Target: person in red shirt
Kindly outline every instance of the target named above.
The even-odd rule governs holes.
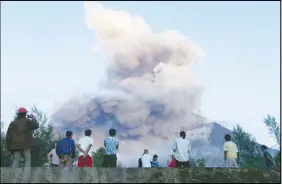
[[[175,155],[171,155],[171,159],[170,163],[168,159],[167,163],[169,168],[175,168],[176,164],[176,160],[174,156]]]

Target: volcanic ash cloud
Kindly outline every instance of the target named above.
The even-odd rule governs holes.
[[[99,40],[100,46],[109,59],[109,62],[107,70],[108,82],[107,86],[114,86],[128,95],[126,100],[122,102],[114,112],[120,122],[134,129],[134,134],[145,135],[148,131],[153,130],[155,134],[165,136],[181,129],[195,125],[196,121],[191,114],[198,109],[199,99],[202,90],[193,77],[190,68],[192,64],[201,60],[203,56],[203,52],[201,48],[192,42],[186,41],[182,35],[175,31],[168,31],[158,34],[154,33],[141,17],[132,15],[126,12],[113,10],[105,8],[98,3],[85,2],[85,15],[87,27],[95,32],[95,36]],[[153,108],[148,105],[148,101],[161,107],[161,114],[167,118],[156,118],[149,115]]]
[[[82,122],[81,117],[87,122],[99,115],[96,104],[99,103],[104,112],[115,115],[120,127],[125,127],[124,131],[118,128],[119,133],[125,137],[130,136],[139,136],[139,140],[151,144],[145,137],[155,136],[158,139],[169,139],[173,137],[175,133],[181,130],[188,130],[200,124],[200,118],[193,113],[199,109],[200,97],[203,89],[198,84],[191,71],[191,65],[201,60],[204,54],[201,48],[196,44],[190,41],[186,41],[183,36],[176,31],[168,31],[160,33],[154,33],[141,17],[133,15],[123,11],[118,11],[104,8],[102,4],[95,2],[85,2],[84,6],[85,10],[85,22],[88,28],[95,34],[96,40],[98,40],[100,50],[107,56],[108,60],[106,71],[107,79],[101,87],[100,94],[95,94],[95,97],[86,105],[79,105],[80,108],[74,108],[75,114],[71,118],[71,109],[58,111],[56,115],[63,119],[74,122]]]

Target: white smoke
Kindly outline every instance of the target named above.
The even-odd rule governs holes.
[[[85,2],[84,6],[85,10],[85,23],[90,30],[94,32],[99,44],[98,46],[108,58],[107,73],[107,79],[101,87],[102,92],[91,99],[94,103],[70,105],[72,102],[68,104],[69,109],[63,107],[58,112],[54,114],[54,117],[71,122],[77,122],[80,127],[91,126],[88,122],[95,118],[98,114],[97,107],[97,103],[101,104],[102,108],[106,113],[115,115],[120,125],[127,128],[127,131],[117,132],[125,136],[139,136],[139,141],[128,140],[123,142],[132,145],[121,150],[125,153],[133,153],[137,152],[141,154],[145,146],[156,152],[164,151],[169,148],[163,145],[165,139],[172,139],[175,133],[181,130],[188,130],[202,123],[199,117],[195,116],[194,112],[199,109],[199,106],[202,89],[198,84],[191,70],[191,66],[195,63],[201,61],[204,55],[202,49],[196,44],[190,41],[185,40],[183,36],[176,31],[168,31],[161,33],[154,33],[141,17],[133,15],[123,11],[111,10],[96,2]],[[152,111],[156,111],[160,114],[157,116],[152,115]]]

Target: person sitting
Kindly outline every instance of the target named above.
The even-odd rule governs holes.
[[[146,149],[145,148],[144,153],[141,158],[142,163],[142,167],[145,168],[150,168],[151,167],[151,163],[152,159],[151,155],[148,154],[148,149]]]
[[[56,152],[56,144],[55,142],[53,149],[47,154],[47,158],[49,162],[51,167],[59,167],[59,158]]]
[[[168,160],[167,163],[168,167],[171,168],[175,168],[176,166],[176,160],[174,155],[172,153],[171,157],[171,161]]]
[[[158,155],[155,154],[153,157],[153,160],[151,162],[151,167],[159,167],[159,163],[157,159],[158,159]]]

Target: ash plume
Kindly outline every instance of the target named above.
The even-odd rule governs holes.
[[[77,129],[91,128],[94,132],[94,140],[98,145],[103,145],[103,139],[102,134],[106,136],[108,128],[103,134],[100,127],[112,127],[116,128],[122,143],[132,145],[125,148],[121,148],[121,153],[132,153],[141,154],[145,146],[152,149],[155,152],[160,152],[167,148],[162,143],[171,141],[175,133],[181,130],[189,130],[202,124],[201,118],[194,114],[199,108],[201,94],[203,90],[196,80],[191,70],[192,65],[202,60],[204,54],[201,48],[196,44],[191,41],[187,41],[181,34],[173,30],[160,33],[154,33],[141,17],[133,15],[123,11],[119,11],[106,8],[101,4],[96,2],[85,2],[84,6],[85,10],[85,22],[89,30],[93,32],[98,41],[100,50],[107,56],[108,61],[106,70],[107,78],[102,84],[98,93],[90,97],[79,97],[71,100],[61,107],[52,117],[61,121],[65,127],[73,127]],[[99,138],[95,134],[95,130],[99,131]]]

